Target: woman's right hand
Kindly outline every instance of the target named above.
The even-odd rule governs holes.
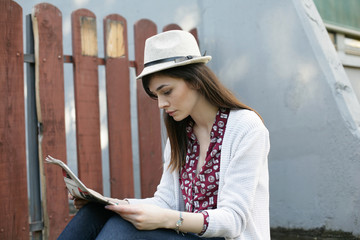
[[[74,202],[73,203],[75,208],[78,209],[82,208],[82,207],[88,203],[88,201],[83,199],[77,198],[76,198],[69,193],[68,196],[68,197],[70,200],[74,200]]]

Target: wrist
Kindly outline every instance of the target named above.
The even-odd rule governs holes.
[[[179,219],[179,211],[173,210],[168,210],[166,214],[166,217],[162,218],[164,219],[164,227],[168,229],[175,229],[176,227],[176,223]]]

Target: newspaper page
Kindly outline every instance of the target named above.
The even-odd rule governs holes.
[[[53,158],[50,155],[45,158],[46,163],[54,164],[60,166],[62,169],[63,174],[65,183],[68,190],[71,195],[77,198],[85,199],[86,200],[96,202],[107,205],[117,204],[116,203],[112,201],[112,199],[105,197],[99,193],[93,190],[86,187],[80,180],[70,169],[65,163],[58,159]]]

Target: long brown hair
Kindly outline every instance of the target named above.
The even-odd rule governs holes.
[[[191,88],[196,89],[213,105],[219,108],[240,109],[246,109],[254,111],[253,109],[239,101],[230,90],[227,89],[219,80],[212,70],[202,63],[197,63],[169,69],[146,76],[142,78],[143,87],[147,94],[154,99],[158,98],[151,92],[149,88],[150,79],[155,75],[163,75],[175,78],[182,78]],[[190,116],[180,121],[176,121],[164,111],[163,116],[171,147],[171,158],[169,166],[170,171],[179,170],[185,162],[187,146],[187,141],[186,128],[190,120],[192,120]]]

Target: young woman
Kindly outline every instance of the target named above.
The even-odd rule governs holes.
[[[238,101],[230,91],[223,86],[211,70],[205,65],[212,57],[201,55],[195,39],[190,33],[176,30],[158,34],[148,39],[145,46],[144,71],[137,77],[143,81],[144,89],[150,97],[157,100],[159,108],[163,110],[168,139],[164,153],[164,165],[162,179],[153,198],[117,200],[118,205],[109,205],[105,207],[75,199],[74,204],[80,210],[63,232],[59,239],[68,239],[72,236],[84,236],[84,239],[196,239],[270,239],[269,218],[268,158],[269,146],[269,136],[260,116],[252,109]]]

